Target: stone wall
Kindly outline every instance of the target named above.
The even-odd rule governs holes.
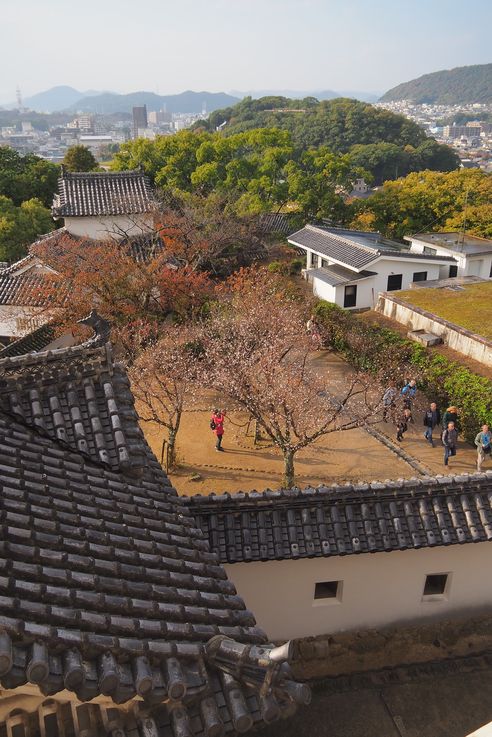
[[[388,293],[380,293],[375,310],[380,313],[407,326],[411,330],[422,330],[440,336],[444,343],[454,350],[479,362],[489,367],[492,365],[492,342],[459,326],[418,307],[412,305]]]
[[[292,666],[296,678],[303,680],[347,675],[418,663],[431,662],[482,653],[492,648],[492,614],[477,617],[436,621],[413,627],[384,628],[299,639],[294,641],[294,660]]]

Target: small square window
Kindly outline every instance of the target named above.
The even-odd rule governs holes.
[[[326,599],[334,599],[338,597],[339,586],[340,582],[338,581],[327,581],[323,582],[319,582],[315,584],[315,588],[314,597],[315,600]]]
[[[426,576],[425,584],[424,587],[423,596],[441,596],[445,594],[447,584],[448,580],[448,573],[443,573],[441,574],[430,574]]]

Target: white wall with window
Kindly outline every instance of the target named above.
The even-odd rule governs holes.
[[[365,309],[375,307],[380,292],[408,289],[414,281],[432,280],[440,278],[440,264],[431,262],[420,262],[414,259],[394,259],[383,258],[370,265],[368,269],[377,273],[373,276],[358,280],[353,283],[342,284],[334,287],[326,283],[321,276],[307,274],[313,286],[313,293],[320,298],[335,303],[341,307],[345,307],[349,309]],[[351,286],[356,286],[356,303],[352,304],[354,292]],[[307,264],[313,264],[311,254],[307,260]],[[308,268],[319,268],[322,262],[319,257],[318,266]],[[350,295],[347,305],[347,288]],[[358,276],[354,271],[354,277]]]
[[[258,623],[272,639],[277,640],[334,633],[346,630],[381,627],[402,623],[416,623],[434,618],[445,618],[483,611],[492,607],[492,578],[489,573],[492,562],[492,542],[479,543],[366,554],[294,560],[225,564],[226,571],[250,609],[254,611]]]

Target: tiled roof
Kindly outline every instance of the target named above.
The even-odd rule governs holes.
[[[67,291],[62,281],[54,276],[43,274],[33,274],[28,271],[19,275],[0,273],[0,305],[12,305],[36,307],[61,306],[66,301]]]
[[[393,258],[407,258],[425,261],[434,261],[454,262],[454,258],[441,256],[433,256],[411,253],[407,250],[400,250],[385,245],[384,240],[379,248],[376,241],[373,247],[351,238],[348,231],[338,232],[334,229],[328,229],[308,224],[303,228],[288,237],[288,241],[294,245],[310,249],[326,257],[356,270],[360,270],[372,263],[381,256],[385,256]]]
[[[152,195],[148,178],[139,170],[120,172],[93,172],[75,173],[63,171],[58,181],[58,193],[55,197],[52,211],[54,218],[88,216],[104,216],[142,213],[147,212],[151,209]]]
[[[336,286],[378,275],[374,272],[365,270],[360,272],[355,272],[337,265],[334,265],[321,268],[308,270],[307,274],[323,281],[332,286]]]
[[[0,546],[0,685],[7,690],[33,683],[47,696],[67,689],[86,702],[101,694],[120,704],[139,695],[147,712],[147,730],[139,732],[160,737],[200,737],[247,731],[253,724],[271,721],[309,699],[309,690],[291,679],[285,651],[272,650],[247,609],[147,445],[139,427],[125,370],[113,361],[106,323],[94,314],[86,323],[95,326],[100,336],[80,346],[0,360],[0,516],[2,527]],[[132,728],[127,712],[122,717],[127,729]]]
[[[468,543],[492,540],[492,471],[483,474],[391,481],[351,486],[320,487],[316,489],[274,491],[191,497],[186,501],[198,524],[208,538],[211,548],[224,563],[346,555]]]
[[[0,359],[8,357],[19,356],[30,353],[42,351],[55,339],[55,329],[52,323],[47,323],[21,338],[12,342],[0,351]]]

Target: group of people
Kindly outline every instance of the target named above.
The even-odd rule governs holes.
[[[444,449],[444,465],[448,466],[450,457],[456,456],[459,430],[458,419],[458,409],[454,406],[449,406],[442,416],[436,402],[432,401],[423,416],[424,434],[425,440],[435,448],[434,433],[439,428],[440,439]],[[396,441],[403,442],[404,433],[408,430],[409,423],[414,422],[412,414],[412,406],[417,390],[417,384],[415,379],[410,379],[399,392],[394,384],[387,389],[383,396],[383,418],[386,423],[391,415],[394,420],[396,427]],[[475,443],[477,450],[477,471],[481,471],[483,463],[487,456],[491,456],[492,434],[488,425],[484,424],[476,436]],[[401,408],[398,413],[398,399],[400,399]]]

